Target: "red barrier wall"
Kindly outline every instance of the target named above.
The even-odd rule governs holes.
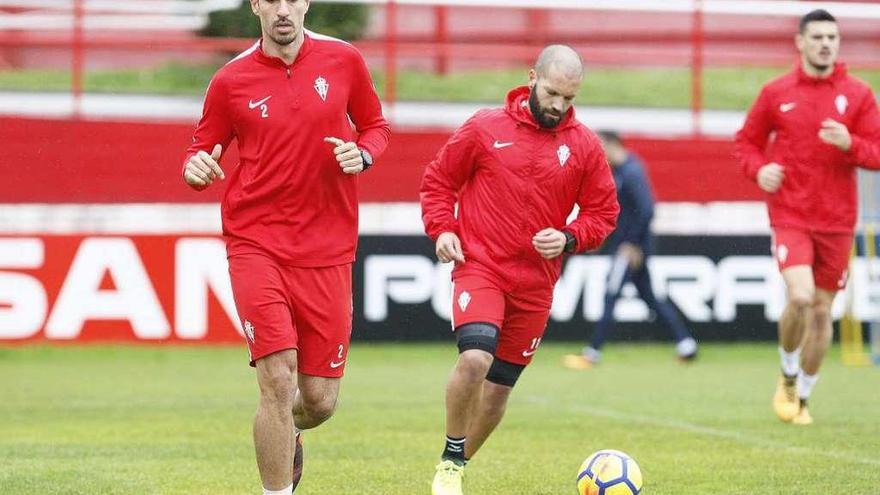
[[[196,194],[184,185],[179,174],[184,151],[191,139],[192,125],[168,123],[120,122],[83,122],[10,118],[0,118],[0,142],[3,148],[0,158],[0,203],[26,203],[207,202],[219,200],[220,188]],[[729,201],[762,199],[757,187],[743,178],[732,156],[732,143],[727,140],[670,138],[666,139],[630,137],[627,143],[645,159],[659,201]],[[361,178],[361,197],[362,201],[417,201],[421,172],[449,136],[449,131],[396,129],[388,150],[374,168]],[[226,168],[237,162],[237,150],[233,147],[222,163]]]

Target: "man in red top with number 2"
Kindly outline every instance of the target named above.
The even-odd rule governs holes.
[[[779,323],[779,335],[782,372],[773,401],[774,411],[782,421],[805,425],[813,422],[806,405],[818,375],[818,371],[832,338],[831,306],[836,292],[846,285],[848,263],[857,215],[856,167],[880,169],[880,115],[874,94],[867,84],[847,74],[846,66],[836,61],[840,44],[840,34],[835,18],[825,10],[815,10],[801,18],[795,42],[802,58],[794,70],[764,86],[743,127],[736,135],[736,152],[747,176],[755,181],[766,193],[773,238],[773,252],[786,285],[787,303]],[[775,133],[775,138],[768,149],[769,136]]]
[[[461,495],[464,464],[475,454],[501,420],[513,386],[538,349],[547,324],[555,284],[560,276],[563,252],[581,252],[598,247],[614,228],[619,210],[614,182],[600,143],[596,135],[575,119],[572,103],[583,79],[583,65],[577,53],[567,46],[551,45],[543,50],[529,76],[529,86],[514,89],[508,94],[506,107],[479,111],[459,128],[425,170],[421,188],[421,206],[426,232],[436,243],[436,254],[441,262],[454,261],[453,324],[460,354],[448,383],[446,393],[446,445],[432,485],[433,495]],[[576,204],[580,210],[571,224],[566,221]]]
[[[198,191],[226,176],[217,163],[233,137],[238,140],[241,162],[231,172],[221,206],[233,293],[261,393],[254,425],[254,443],[264,494],[291,494],[302,474],[302,451],[299,431],[317,426],[329,418],[334,410],[350,341],[352,310],[351,278],[357,240],[357,177],[386,147],[390,133],[363,57],[351,44],[304,30],[303,23],[310,0],[249,0],[253,12],[260,20],[263,39],[219,70],[208,87],[202,119],[198,124],[184,169],[184,180]]]

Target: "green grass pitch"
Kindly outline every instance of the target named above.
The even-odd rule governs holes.
[[[602,367],[582,373],[561,368],[561,355],[578,349],[579,345],[545,344],[515,390],[504,422],[466,469],[465,490],[468,495],[575,495],[574,480],[580,462],[593,451],[607,447],[626,451],[639,462],[645,477],[645,495],[768,494],[880,494],[880,368],[843,368],[835,354],[830,355],[810,405],[816,422],[811,428],[780,424],[769,407],[779,360],[773,345],[706,345],[697,364],[682,367],[673,361],[671,346],[610,344]],[[251,440],[251,421],[257,398],[254,373],[246,364],[244,347],[16,347],[0,349],[0,494],[260,494]],[[305,436],[306,470],[297,495],[349,494],[404,495],[427,494],[444,435],[443,395],[445,380],[456,355],[454,345],[354,344],[336,417]]]

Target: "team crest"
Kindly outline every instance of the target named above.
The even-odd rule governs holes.
[[[458,299],[458,304],[462,312],[466,311],[467,306],[468,306],[471,300],[471,296],[467,291],[463,291],[460,295]]]
[[[245,319],[243,329],[246,335],[251,342],[254,342],[254,327],[250,321]]]
[[[322,77],[320,76],[315,80],[314,87],[319,96],[321,97],[322,101],[326,101],[326,99],[329,89],[329,83]]]
[[[787,257],[789,253],[786,245],[778,245],[776,250],[777,258],[781,264],[785,264],[787,260]]]
[[[563,167],[571,155],[570,148],[564,144],[559,147],[557,151],[557,155],[559,160],[560,166]]]
[[[844,115],[848,106],[848,100],[846,96],[840,93],[835,100],[835,104],[836,108],[840,115]]]

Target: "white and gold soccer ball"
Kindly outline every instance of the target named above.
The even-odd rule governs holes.
[[[638,495],[641,491],[643,482],[640,468],[630,456],[617,450],[601,450],[592,454],[582,463],[577,476],[577,487],[579,495]]]

